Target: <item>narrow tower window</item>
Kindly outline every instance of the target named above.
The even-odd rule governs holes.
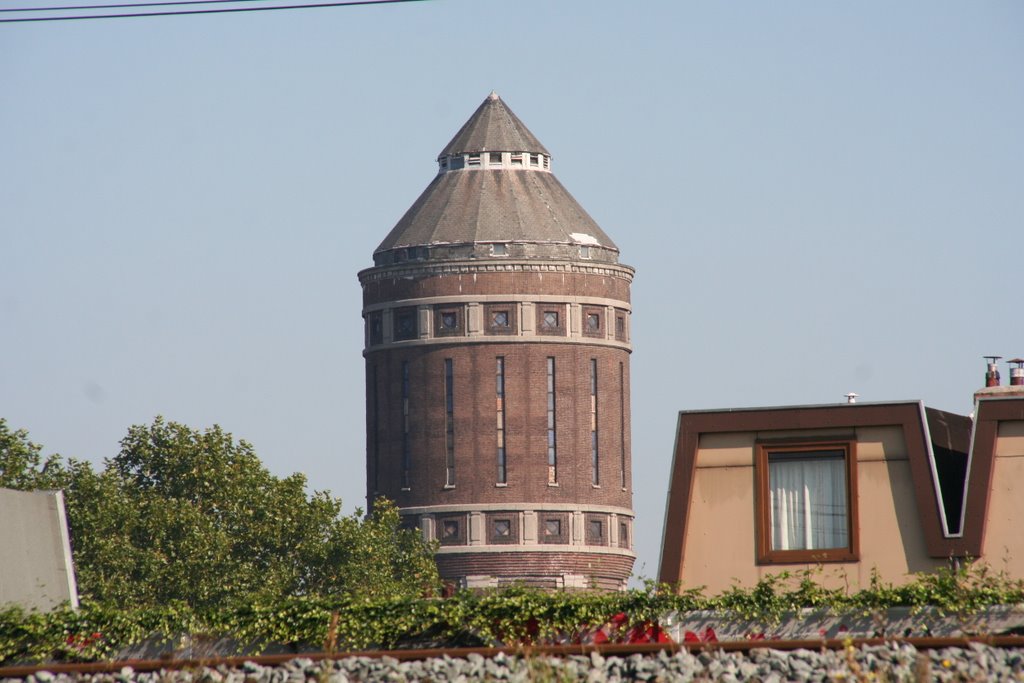
[[[548,459],[548,481],[549,485],[557,484],[557,462],[556,429],[555,388],[555,357],[547,357],[547,427]]]
[[[380,467],[379,412],[379,391],[377,382],[378,378],[377,365],[371,366],[370,379],[371,432],[373,461],[373,489],[375,495],[379,491]]]
[[[620,362],[619,367],[620,421],[620,458],[621,486],[624,491],[627,487],[626,442],[624,375],[624,363]]]
[[[455,486],[455,443],[453,397],[453,359],[445,359],[444,363],[445,371],[445,405],[446,417],[445,421],[446,463],[446,475],[445,486]]]
[[[403,489],[408,489],[410,485],[411,457],[411,445],[409,411],[410,394],[409,361],[403,361],[401,365],[401,373],[402,383],[401,387],[402,405],[402,472],[401,485]]]
[[[507,483],[505,435],[505,370],[504,357],[496,357],[496,420],[497,442],[497,483],[502,484]]]
[[[591,358],[590,365],[590,411],[591,415],[590,438],[591,461],[592,471],[592,485],[596,486],[600,485],[599,466],[598,431],[598,427],[597,360]]]

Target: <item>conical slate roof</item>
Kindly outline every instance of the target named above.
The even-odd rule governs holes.
[[[550,154],[495,93],[490,94],[439,155],[439,173],[374,252],[375,264],[384,265],[409,259],[440,260],[491,257],[536,258],[565,260],[588,259],[616,263],[619,249],[550,171]]]
[[[439,158],[455,154],[490,151],[528,152],[550,154],[546,149],[499,97],[496,93],[492,92],[481,104],[470,118],[440,153]]]

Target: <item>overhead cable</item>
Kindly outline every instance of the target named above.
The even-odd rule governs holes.
[[[156,12],[142,12],[87,15],[24,17],[0,19],[0,23],[14,23],[126,18],[190,15],[303,9],[393,4],[415,2],[424,2],[428,0],[345,0],[345,1],[267,6],[254,6],[193,10],[172,10]],[[166,4],[174,5],[205,2],[212,2],[216,0],[186,0],[186,2],[178,3],[171,2]],[[14,11],[29,12],[44,10],[47,8],[24,8]]]
[[[190,5],[218,4],[233,3],[238,4],[248,2],[265,2],[269,0],[180,0],[178,1],[144,2],[136,3],[108,4],[65,6],[53,6],[33,8],[0,8],[0,13],[21,12],[39,12],[105,9],[133,8],[167,6]]]

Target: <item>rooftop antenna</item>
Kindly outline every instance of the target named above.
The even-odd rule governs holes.
[[[995,387],[1000,385],[1000,375],[998,370],[997,361],[1001,359],[1003,356],[994,355],[982,356],[988,361],[987,365],[987,369],[985,377],[985,387]]]
[[[852,392],[845,394],[848,404],[855,404],[859,394]]]

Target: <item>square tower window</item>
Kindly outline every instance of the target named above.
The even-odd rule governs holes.
[[[626,320],[625,313],[616,311],[615,320],[615,339],[621,341],[626,341]]]
[[[518,534],[517,519],[508,513],[499,513],[494,515],[488,515],[488,539],[491,544],[513,544],[518,542]]]
[[[464,333],[463,317],[460,310],[449,305],[436,308],[434,312],[435,328],[435,334],[438,336],[457,336]]]
[[[563,513],[550,513],[542,516],[540,528],[540,542],[545,543],[558,544],[567,543],[568,525],[569,520],[567,515]]]
[[[393,332],[393,336],[395,340],[407,340],[414,339],[418,333],[416,316],[417,312],[415,307],[397,308],[394,313]]]
[[[466,542],[466,531],[463,517],[447,517],[439,519],[436,532],[438,539],[442,545],[464,545]]]
[[[368,314],[367,318],[368,336],[368,345],[377,345],[383,343],[383,314],[379,310]]]
[[[587,523],[587,545],[605,545],[605,524],[603,520],[599,519],[589,519]]]
[[[514,334],[517,330],[516,308],[515,304],[507,303],[485,304],[485,333],[491,335],[507,335]]]
[[[560,308],[550,307],[542,308],[538,306],[538,321],[537,326],[539,334],[558,335],[564,335],[564,327]]]

